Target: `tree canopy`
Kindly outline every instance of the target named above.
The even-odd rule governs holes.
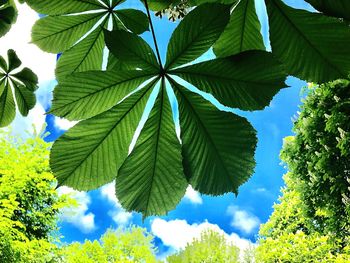
[[[45,142],[40,137],[31,138],[24,141],[2,132],[0,138],[0,257],[3,262],[24,263],[30,263],[49,262],[53,257],[56,246],[53,242],[57,241],[54,233],[57,229],[58,210],[68,204],[68,199],[64,196],[59,197],[55,189],[56,180],[50,171],[48,158],[49,152],[49,144]]]

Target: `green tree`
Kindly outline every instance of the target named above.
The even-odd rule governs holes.
[[[50,262],[54,257],[54,251],[58,248],[52,243],[56,240],[54,232],[57,230],[57,220],[59,209],[67,205],[68,198],[64,196],[59,197],[55,190],[56,180],[50,170],[48,160],[48,156],[50,144],[46,143],[40,137],[31,138],[24,141],[2,132],[0,134],[0,259],[4,262],[31,262],[35,263],[40,262]]]
[[[258,262],[350,262],[350,242],[349,238],[350,220],[348,196],[349,192],[350,144],[350,83],[347,79],[333,82],[317,86],[310,91],[302,106],[300,115],[294,126],[295,136],[286,138],[281,155],[282,160],[286,163],[289,171],[284,177],[285,185],[280,198],[280,203],[274,206],[274,211],[267,223],[260,228],[260,244],[257,249],[257,256]]]
[[[82,244],[78,243],[74,243],[62,248],[63,261],[69,263],[126,263],[130,262],[143,263],[143,262],[148,263],[157,262],[155,255],[156,250],[153,244],[153,237],[143,229],[138,227],[133,227],[129,229],[107,230],[105,234],[99,240],[91,241],[87,240]]]
[[[170,263],[239,263],[239,254],[240,250],[236,245],[226,240],[225,236],[215,231],[211,230],[207,230],[202,232],[200,238],[194,239],[191,243],[187,244],[185,248],[179,252],[173,255],[167,257],[167,262]]]

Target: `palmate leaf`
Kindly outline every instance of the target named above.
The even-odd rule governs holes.
[[[17,12],[16,8],[14,4],[7,0],[4,0],[0,2],[0,37],[4,36],[10,29],[13,23],[14,24],[16,22],[17,16]]]
[[[57,178],[59,185],[66,185],[78,190],[91,190],[114,180],[117,172],[119,168],[128,154],[128,149],[135,131],[139,123],[147,101],[156,81],[154,81],[134,94],[130,96],[114,107],[109,110],[94,117],[80,122],[72,128],[56,141],[53,146],[51,152],[50,161],[52,170]]]
[[[22,116],[27,116],[29,112],[36,104],[36,98],[34,93],[38,86],[37,87],[38,80],[36,75],[28,68],[23,68],[20,72],[17,68],[21,66],[21,62],[14,50],[8,50],[8,58],[7,62],[4,58],[0,56],[0,127],[4,127],[10,124],[16,116],[16,105],[15,101],[16,99],[18,109]]]
[[[286,5],[280,0],[265,0],[269,17],[270,33],[270,39],[273,53],[282,60],[289,74],[296,76],[307,81],[321,83],[340,78],[347,78],[350,71],[350,28],[336,19],[325,16],[321,14],[291,8]]]
[[[189,181],[194,188],[202,193],[216,195],[231,192],[238,194],[238,187],[248,179],[251,175],[255,166],[254,155],[257,140],[254,129],[246,119],[231,113],[220,111],[200,96],[187,90],[176,82],[171,81],[178,99],[180,120],[183,159],[185,173]]]
[[[176,67],[192,61],[204,54],[216,41],[224,29],[228,22],[229,18],[230,7],[225,5],[211,4],[206,4],[198,7],[188,14],[175,30],[171,37],[169,44],[168,43],[167,58],[165,68],[167,69]],[[201,15],[205,11],[206,11],[205,15]]]
[[[147,121],[141,132],[136,145],[132,152],[125,161],[120,169],[116,178],[116,194],[123,207],[128,210],[134,210],[139,212],[143,212],[143,216],[157,215],[161,215],[174,208],[179,203],[185,192],[188,184],[183,172],[182,166],[181,145],[176,135],[170,102],[166,94],[165,82],[163,78],[158,97]]]
[[[237,54],[244,51],[251,50],[265,50],[262,36],[260,32],[261,26],[256,13],[255,8],[254,0],[241,0],[234,8],[231,14],[230,20],[227,26],[222,34],[215,44],[213,48],[215,54],[219,57],[223,57]]]
[[[61,81],[66,76],[72,73],[103,69],[103,50],[105,46],[104,41],[103,29],[107,29],[109,19],[112,18],[114,29],[130,30],[139,34],[148,30],[148,22],[147,17],[142,11],[126,9],[115,10],[116,6],[124,1],[106,1],[102,3],[98,0],[70,0],[66,1],[58,0],[44,0],[34,1],[28,0],[31,7],[40,13],[49,15],[37,21],[33,27],[32,32],[32,41],[43,50],[52,53],[62,53],[58,62],[56,69],[57,80]]]
[[[350,1],[346,0],[304,0],[309,3],[313,6],[313,7],[327,15],[334,16],[334,17],[343,18],[350,21]]]
[[[201,90],[210,93],[223,104],[230,107],[239,108],[243,110],[255,110],[262,109],[269,104],[274,95],[282,88],[285,87],[284,81],[286,77],[283,67],[273,56],[272,54],[264,51],[248,51],[229,57],[216,59],[176,69],[170,72],[179,76],[192,84]]]
[[[205,53],[218,39],[229,19],[229,6],[217,4],[203,4],[196,8],[184,18],[172,37],[168,48],[167,65],[165,69],[159,64],[153,51],[143,39],[131,33],[120,30],[105,33],[106,44],[110,51],[108,67],[115,70],[75,73],[61,81],[55,90],[52,112],[59,116],[82,121],[72,128],[54,143],[51,156],[51,166],[60,184],[64,184],[79,190],[90,190],[116,179],[116,195],[125,209],[142,212],[144,216],[163,214],[175,207],[183,195],[189,182],[196,189],[204,193],[216,195],[232,191],[237,193],[238,187],[248,179],[254,169],[254,153],[256,142],[255,132],[246,119],[227,112],[220,111],[199,95],[187,90],[172,79],[171,75],[176,75],[188,81],[201,90],[210,92],[220,100],[228,101],[230,105],[244,109],[259,109],[265,107],[277,91],[284,86],[285,74],[281,66],[270,53],[263,51],[248,51],[231,57],[221,58],[185,67],[184,64],[190,62]],[[146,104],[157,80],[161,80],[160,90],[154,90],[155,103],[150,111],[133,148],[128,156],[128,150]],[[181,142],[177,139],[171,105],[177,103],[172,93],[168,98],[166,89],[175,91],[180,117]],[[182,32],[191,32],[194,25],[200,29],[196,37],[182,38]],[[152,81],[145,87],[139,85],[145,81]],[[171,86],[165,87],[167,79],[171,82]],[[123,99],[129,93],[133,94]],[[220,14],[214,10],[220,10]]]

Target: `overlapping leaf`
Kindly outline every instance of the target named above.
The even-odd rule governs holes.
[[[234,8],[231,14],[230,21],[224,31],[220,37],[217,41],[213,48],[216,55],[220,57],[226,57],[224,56],[234,55],[244,51],[251,50],[265,50],[265,48],[262,37],[260,32],[261,26],[256,13],[255,8],[254,0],[241,0]]]
[[[110,59],[115,69],[120,62],[126,70],[101,72],[91,71],[83,73],[75,73],[59,84],[55,91],[52,112],[59,116],[75,119],[92,118],[82,121],[55,142],[51,156],[51,166],[60,183],[81,190],[93,189],[116,178],[116,193],[124,208],[141,212],[146,216],[165,213],[176,206],[189,183],[196,189],[204,193],[216,195],[228,192],[237,192],[238,187],[250,177],[254,167],[254,153],[256,142],[255,131],[245,119],[228,112],[221,112],[200,96],[188,90],[175,82],[170,74],[182,77],[200,89],[211,93],[221,101],[229,102],[229,105],[243,109],[259,109],[266,106],[277,91],[284,86],[285,75],[280,65],[267,51],[249,51],[232,57],[222,58],[184,67],[184,64],[191,62],[206,52],[220,36],[229,20],[230,6],[215,4],[205,4],[196,8],[183,20],[175,31],[169,43],[166,66],[159,65],[154,53],[143,39],[131,33],[120,30],[105,33],[105,41],[112,55]],[[151,99],[148,104],[149,116],[144,116],[145,123],[130,154],[128,150],[153,86],[160,79],[160,91],[152,97],[155,102],[152,107]],[[172,89],[176,94],[180,116],[181,144],[176,135],[171,106],[177,101],[171,96],[167,96],[167,88]],[[147,78],[150,84],[140,86]],[[172,83],[166,88],[167,79]],[[122,99],[128,93],[132,94]]]
[[[12,1],[8,0],[1,0],[0,3],[0,37],[4,36],[10,29],[13,23],[15,23],[17,16],[17,11],[15,5]]]
[[[294,9],[286,5],[280,0],[265,0],[269,17],[270,33],[270,39],[273,53],[282,60],[289,74],[293,75],[305,80],[314,82],[321,83],[340,78],[347,78],[350,71],[350,28],[339,20],[316,13],[312,13],[302,10]]]
[[[13,50],[9,50],[7,63],[4,58],[0,56],[0,128],[9,125],[15,117],[16,113],[16,103],[18,108],[18,109],[22,116],[27,116],[29,112],[36,104],[36,98],[34,93],[37,88],[38,78],[29,68],[17,69],[21,66],[21,62]]]
[[[107,29],[109,19],[112,18],[113,22],[113,29],[119,29],[130,30],[138,34],[142,33],[148,29],[148,23],[147,16],[142,12],[138,10],[124,9],[116,10],[116,8],[122,1],[105,1],[102,3],[97,0],[57,0],[53,1],[49,0],[27,0],[28,4],[37,11],[48,16],[44,17],[37,21],[32,30],[32,41],[46,52],[59,53],[63,52],[58,62],[56,70],[57,79],[60,80],[64,77],[72,73],[93,70],[99,70],[102,68],[104,44],[104,38],[103,29]]]

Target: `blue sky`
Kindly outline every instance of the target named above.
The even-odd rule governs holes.
[[[178,206],[166,216],[160,217],[151,217],[142,222],[141,215],[137,213],[128,213],[123,210],[114,196],[114,188],[113,183],[88,193],[73,193],[80,204],[73,215],[69,210],[62,216],[60,224],[64,242],[81,241],[88,239],[97,239],[110,227],[126,226],[133,224],[145,227],[156,236],[156,244],[159,248],[159,254],[167,253],[182,247],[203,229],[207,227],[223,231],[230,238],[236,241],[243,247],[248,244],[248,240],[255,242],[259,224],[266,222],[272,211],[272,204],[277,201],[280,189],[283,185],[282,175],[286,172],[280,162],[279,155],[284,137],[292,135],[292,117],[296,115],[300,101],[300,90],[306,83],[290,76],[287,80],[288,88],[281,90],[279,94],[275,96],[269,107],[261,111],[239,113],[249,119],[257,131],[259,140],[256,155],[257,164],[254,174],[249,181],[240,188],[238,197],[228,194],[219,197],[201,196],[190,188],[184,198]],[[51,91],[55,85],[53,72],[55,56],[45,54],[36,56],[37,61],[43,55],[41,68],[33,62],[33,57],[24,60],[25,65],[38,67],[40,86],[37,96],[40,103],[26,121],[18,117],[13,125],[14,129],[18,128],[30,127],[30,122],[34,122],[39,127],[44,121],[48,124],[47,131],[51,133],[46,139],[52,141],[59,137],[71,124],[65,121],[50,115],[43,116],[43,110],[48,110],[50,106]],[[161,54],[164,62],[168,40],[177,24],[164,19],[154,18],[154,24]],[[263,1],[257,0],[256,4],[258,14],[262,24],[262,31],[265,43],[269,50],[268,29]],[[312,10],[303,0],[284,1],[294,7]],[[26,20],[35,15],[25,7],[21,7],[20,12],[26,12]],[[142,36],[153,46],[151,35],[148,31]],[[26,49],[33,56],[33,46],[30,45],[16,48]],[[211,58],[211,52],[205,54],[205,58]],[[63,188],[60,192],[71,192],[71,190]],[[140,2],[136,1],[126,2],[132,5]],[[11,42],[11,37],[2,41]],[[13,38],[21,33],[15,32]],[[25,20],[22,27],[20,30],[24,30]],[[42,116],[41,120],[38,115]]]

